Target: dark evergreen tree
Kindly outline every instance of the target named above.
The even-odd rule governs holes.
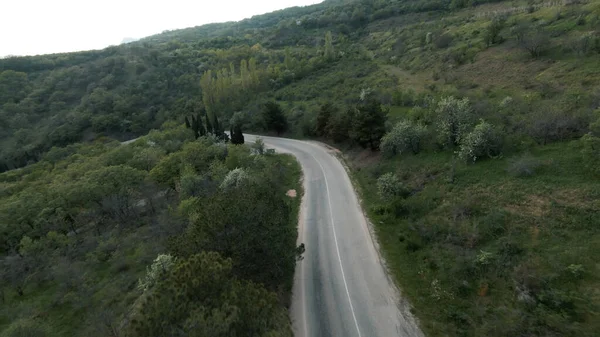
[[[332,117],[335,113],[335,107],[331,103],[327,102],[327,103],[322,104],[318,113],[316,121],[315,131],[318,136],[324,136],[322,137],[328,136],[327,128],[330,122]]]
[[[232,144],[244,144],[244,138],[241,127],[239,124],[235,124],[237,125],[232,126],[230,133],[231,139]]]
[[[185,123],[186,128],[191,128],[190,122],[187,116],[184,117]]]
[[[275,131],[279,135],[286,131],[287,131],[288,125],[287,120],[282,109],[277,103],[273,102],[269,102],[264,105],[263,112],[263,119],[266,130]]]
[[[214,130],[209,117],[205,109],[204,114],[204,115],[206,122],[206,129],[207,133],[210,133],[214,134],[215,132],[215,130]]]
[[[374,97],[370,96],[357,106],[353,113],[352,124],[350,130],[350,138],[363,147],[369,146],[372,150],[378,150],[381,138],[385,135],[385,124],[387,116],[387,112],[382,109],[381,105]]]
[[[195,140],[199,138],[198,127],[198,120],[192,114],[191,120],[192,118],[191,127]]]
[[[206,130],[204,127],[200,113],[198,113],[196,117],[197,125],[197,131],[200,137],[205,136],[206,134]]]

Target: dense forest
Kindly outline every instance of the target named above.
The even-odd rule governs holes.
[[[395,280],[410,301],[425,333],[432,336],[594,336],[598,330],[600,272],[594,259],[600,252],[600,57],[600,3],[593,1],[329,0],[317,5],[291,8],[235,22],[208,25],[166,32],[127,44],[96,51],[0,59],[0,172],[0,250],[2,267],[0,330],[13,337],[19,329],[44,329],[58,335],[160,334],[185,331],[198,321],[216,330],[208,335],[232,335],[231,331],[256,331],[256,335],[289,335],[285,309],[296,253],[293,217],[298,201],[286,199],[284,190],[297,187],[299,169],[292,160],[243,145],[242,132],[251,131],[326,141],[343,149]],[[236,225],[252,212],[266,213],[247,204],[254,199],[273,215],[238,233]],[[160,301],[180,299],[170,285],[188,283],[195,295],[166,312]],[[255,235],[276,235],[282,247],[253,247]],[[259,250],[282,268],[264,268],[255,257]],[[234,319],[258,315],[256,310],[268,313],[260,323]],[[123,147],[117,142],[149,133],[146,137]],[[211,296],[217,294],[234,302],[229,308]],[[250,305],[258,298],[266,298],[261,309]],[[165,316],[169,324],[159,325],[159,316]],[[211,292],[193,291],[199,284]]]
[[[38,163],[3,174],[1,179],[0,214],[1,251],[0,323],[5,331],[2,336],[161,336],[189,335],[200,326],[208,336],[245,335],[248,331],[257,336],[291,336],[291,330],[286,311],[297,253],[296,246],[296,220],[299,201],[285,196],[288,189],[299,189],[300,168],[292,157],[268,153],[260,143],[254,146],[226,144],[209,134],[195,140],[193,132],[181,125],[168,124],[131,144],[124,145],[105,137],[88,144],[77,144],[53,149]]]

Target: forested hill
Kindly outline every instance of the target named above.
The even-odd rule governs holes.
[[[292,159],[239,145],[243,130],[325,140],[343,149],[391,272],[427,336],[597,336],[600,329],[600,272],[597,259],[600,253],[600,1],[590,0],[518,0],[514,1],[444,0],[329,0],[313,6],[291,8],[243,20],[165,32],[133,42],[96,51],[0,59],[0,172],[0,194],[0,293],[0,337],[11,336],[46,322],[51,336],[115,336],[133,327],[132,335],[169,335],[156,327],[196,330],[193,322],[204,322],[226,336],[245,334],[287,336],[291,333],[285,312],[296,255],[293,236],[298,201],[284,197],[287,189],[298,189],[299,168]],[[173,258],[178,266],[158,291],[171,299],[184,299],[180,306],[160,304],[135,285],[149,263],[148,276]],[[168,284],[189,281],[182,274],[190,275],[207,282],[223,292],[194,292],[202,297],[173,295]],[[231,299],[242,311],[234,315],[212,297]],[[117,141],[149,134],[128,147]],[[232,144],[225,145],[224,129],[233,131]],[[253,306],[266,292],[270,294],[262,307]],[[127,325],[129,314],[146,319]],[[225,271],[223,275],[205,272],[213,267]],[[221,235],[228,225],[241,229]],[[251,209],[269,217],[248,216]],[[272,261],[257,257],[268,250]],[[209,301],[211,306],[196,310],[202,301]],[[161,323],[167,315],[172,326]]]
[[[103,134],[123,139],[142,134],[170,119],[179,118],[202,103],[201,75],[210,69],[214,78],[227,78],[230,82],[220,95],[227,95],[226,105],[218,108],[225,117],[238,110],[250,112],[257,102],[270,97],[292,103],[303,101],[296,109],[308,109],[307,103],[326,97],[342,102],[356,97],[361,87],[371,86],[392,89],[396,83],[394,75],[382,70],[376,61],[390,53],[390,46],[397,53],[398,43],[384,46],[373,40],[373,29],[389,35],[400,33],[398,24],[383,20],[395,17],[405,24],[426,19],[433,20],[440,17],[441,13],[431,12],[421,17],[402,14],[448,9],[446,1],[326,1],[318,5],[291,8],[233,23],[214,24],[163,33],[140,41],[96,51],[26,57],[11,57],[0,60],[0,170],[16,168],[41,159],[52,146],[63,146],[77,141],[93,139]],[[253,82],[242,81],[242,61],[254,66]],[[330,30],[333,49],[325,56],[325,35]],[[386,40],[405,40],[399,36],[391,35]],[[310,118],[301,112],[293,118]],[[400,41],[405,51],[410,44]],[[384,25],[383,31],[375,26],[379,23]]]

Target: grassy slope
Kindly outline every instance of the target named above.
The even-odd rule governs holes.
[[[568,144],[556,144],[533,150],[531,154],[541,165],[532,177],[515,177],[507,172],[514,157],[490,160],[473,165],[456,164],[454,182],[450,182],[452,172],[451,155],[443,153],[429,153],[390,160],[371,158],[372,164],[359,167],[364,158],[354,163],[355,174],[391,270],[414,307],[426,333],[432,336],[504,336],[546,331],[567,335],[592,336],[600,327],[596,318],[600,296],[596,288],[600,281],[596,258],[600,252],[600,217],[600,184],[592,179],[582,167],[579,153]],[[405,200],[391,205],[382,203],[377,194],[375,179],[383,172],[395,172],[414,193]],[[545,296],[546,302],[530,306],[519,298],[519,286],[528,286],[530,296]],[[478,262],[483,252],[490,253],[488,261]],[[581,265],[583,272],[571,271],[577,265]]]
[[[389,159],[358,152],[351,155],[350,162],[391,270],[414,307],[426,334],[431,336],[594,335],[599,331],[600,275],[595,257],[600,253],[600,216],[600,183],[584,169],[577,143],[558,143],[542,147],[534,146],[527,150],[540,165],[533,176],[519,178],[506,171],[522,154],[508,152],[503,158],[470,165],[459,163],[452,169],[452,153],[428,151],[419,155]],[[502,34],[509,40],[490,48],[483,47],[482,32],[490,20],[485,15],[494,11],[510,9],[514,3],[504,2],[460,11],[443,17],[423,15],[421,23],[399,17],[371,24],[363,43],[379,54],[375,59],[381,69],[398,80],[398,89],[405,91],[446,93],[464,95],[496,104],[508,95],[538,105],[572,110],[574,97],[580,98],[598,91],[600,87],[600,59],[596,56],[578,56],[569,50],[569,44],[591,29],[574,23],[581,14],[589,24],[600,12],[600,4],[592,2],[583,5],[542,8],[532,13],[521,12],[511,15]],[[546,29],[552,33],[551,45],[544,57],[534,61],[510,39],[510,26],[517,20],[550,22]],[[413,192],[406,200],[388,204],[377,196],[376,178],[386,172],[396,172]],[[451,33],[455,38],[448,48],[423,47],[417,40],[429,31]],[[466,46],[471,59],[460,65],[447,65],[443,55]],[[384,52],[400,38],[404,52],[393,60]],[[392,105],[390,119],[394,121],[406,117],[410,109]],[[449,182],[454,171],[454,182]]]

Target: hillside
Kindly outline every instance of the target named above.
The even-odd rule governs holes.
[[[311,6],[291,8],[243,20],[171,31],[100,51],[0,59],[0,170],[3,184],[2,197],[15,202],[29,198],[23,186],[44,175],[35,170],[55,167],[58,161],[88,148],[79,142],[103,143],[106,137],[122,140],[145,134],[154,129],[170,130],[193,114],[222,127],[324,140],[343,149],[393,275],[412,305],[425,333],[430,336],[594,336],[598,330],[600,271],[594,257],[599,254],[600,146],[600,3],[593,1],[330,1]],[[32,220],[18,217],[18,209],[0,223],[32,226]],[[22,233],[14,233],[9,243],[2,243],[4,253],[18,248]],[[9,170],[27,166],[28,177]],[[284,122],[269,117],[283,111]]]

